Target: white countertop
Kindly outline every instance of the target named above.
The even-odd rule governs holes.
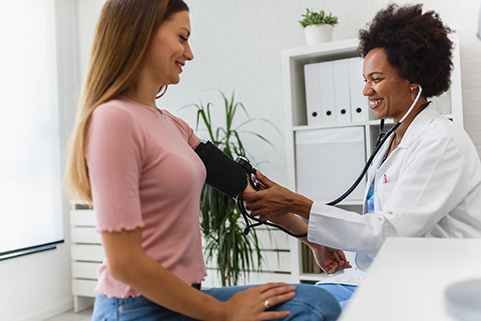
[[[449,239],[415,238],[388,238],[383,245],[362,283],[341,315],[338,321],[351,321],[356,320],[365,321],[414,321],[418,320],[427,321],[451,321],[456,320],[446,312],[445,296],[445,289],[451,284],[468,279],[481,278],[481,239]]]

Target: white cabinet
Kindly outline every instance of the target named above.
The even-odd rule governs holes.
[[[105,257],[100,233],[96,232],[96,220],[94,210],[83,202],[73,201],[70,213],[71,245],[72,292],[74,298],[74,311],[78,312],[92,305],[96,294],[95,289],[97,281],[97,270]],[[256,228],[257,235],[262,252],[261,272],[249,271],[246,278],[242,277],[238,285],[249,284],[259,284],[269,282],[291,282],[291,274],[290,237],[282,231],[268,227]],[[202,288],[220,287],[221,283],[215,263],[216,257],[213,260],[206,262],[208,276],[202,283]],[[257,256],[253,255],[255,261]]]
[[[287,187],[318,201],[329,202],[346,191],[358,176],[372,150],[379,132],[379,120],[375,119],[367,104],[367,99],[360,96],[363,87],[361,66],[357,38],[291,49],[282,51],[283,93],[285,116]],[[457,37],[455,33],[451,38],[455,44],[451,89],[440,97],[432,99],[440,112],[462,126],[463,122],[459,52]],[[325,275],[317,273],[312,258],[308,257],[309,252],[302,248],[299,241],[291,239],[291,268],[294,282],[321,280]],[[363,182],[351,197],[341,203],[340,207],[360,212],[362,208],[362,192],[364,187]],[[351,105],[348,115],[340,114],[338,107],[336,117],[343,117],[340,121],[331,117],[333,100],[336,95],[340,95],[343,106]],[[335,89],[337,82],[343,90],[339,92]],[[353,140],[352,130],[360,136]],[[326,82],[325,77],[332,78],[332,83]],[[352,253],[348,254],[353,264]],[[316,92],[316,87],[321,86]]]
[[[71,255],[72,293],[74,297],[74,311],[78,312],[92,305],[96,292],[94,291],[97,281],[97,269],[101,264],[105,256],[100,235],[95,229],[96,224],[95,213],[88,205],[80,202],[72,202],[72,207],[70,213],[71,239]]]

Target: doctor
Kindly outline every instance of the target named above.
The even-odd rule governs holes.
[[[243,193],[246,207],[252,214],[277,223],[296,233],[308,232],[308,240],[329,247],[357,252],[356,261],[357,268],[330,279],[319,285],[334,294],[343,307],[363,277],[365,271],[387,237],[481,238],[481,167],[478,153],[466,132],[451,121],[438,114],[428,98],[442,94],[449,89],[452,66],[452,43],[447,36],[450,31],[433,11],[422,13],[422,4],[401,6],[390,4],[387,8],[379,11],[368,27],[360,32],[360,52],[364,58],[363,73],[365,80],[364,94],[369,100],[370,106],[376,118],[393,118],[395,124],[405,116],[412,104],[414,108],[382,147],[370,167],[364,198],[364,215],[316,202],[278,185],[259,173],[259,178],[269,187],[264,191]],[[308,220],[308,224],[303,223],[290,213],[295,213]]]

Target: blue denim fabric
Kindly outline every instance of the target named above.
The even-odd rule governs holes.
[[[317,284],[316,286],[326,290],[327,291],[333,295],[338,302],[342,310],[343,309],[344,309],[346,305],[347,304],[357,288],[357,286],[351,285],[339,284],[329,283],[325,283],[323,284]]]
[[[131,321],[136,320],[149,321],[160,320],[193,321],[194,319],[184,316],[158,305],[143,297],[122,299],[110,298],[101,295],[97,295],[95,302],[92,321]],[[339,305],[330,293],[318,287],[304,284],[297,284],[296,296],[289,301],[272,307],[271,310],[277,311],[286,310],[291,310],[291,315],[284,320],[320,321],[335,321],[341,312]],[[201,291],[212,296],[221,301],[226,301],[235,294],[250,287],[250,286],[215,288]]]

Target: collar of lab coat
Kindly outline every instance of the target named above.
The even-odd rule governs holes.
[[[406,148],[412,143],[414,139],[420,136],[426,129],[428,124],[432,122],[435,117],[440,114],[434,109],[434,107],[430,105],[420,112],[409,126],[404,135],[400,143],[397,148]]]

